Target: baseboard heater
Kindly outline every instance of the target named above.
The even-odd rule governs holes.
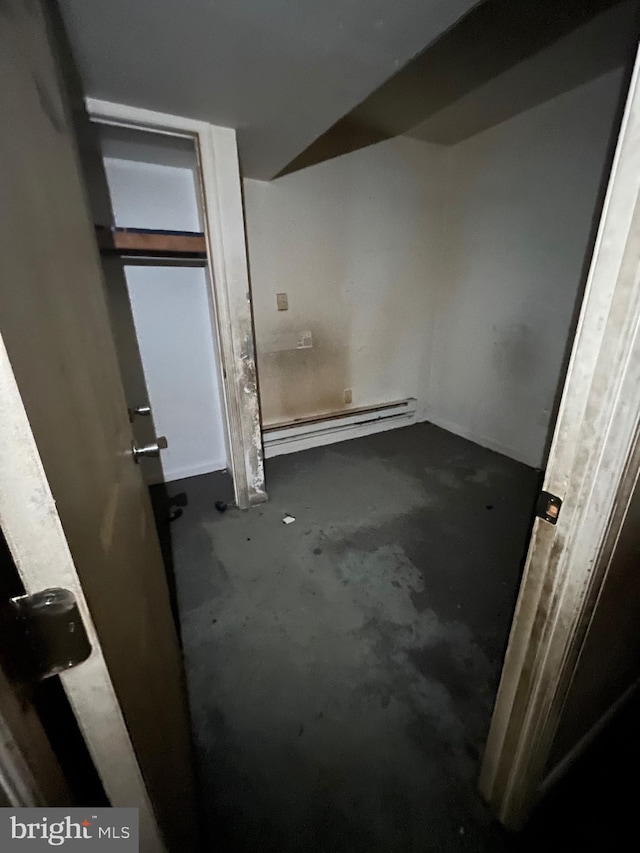
[[[415,397],[369,407],[355,408],[283,423],[278,423],[264,427],[262,432],[265,457],[269,458],[284,454],[296,452],[313,447],[339,442],[415,423],[417,404]]]

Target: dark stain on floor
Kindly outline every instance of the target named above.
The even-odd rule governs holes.
[[[227,485],[215,474],[171,484],[189,494],[189,507],[171,528],[179,605],[203,806],[211,845],[223,851],[350,851],[505,850],[505,835],[489,815],[477,792],[477,778],[513,611],[540,473],[428,424],[423,424],[267,461],[268,503],[245,512],[231,508],[221,515],[213,507]],[[291,525],[281,524],[286,512],[297,518]]]

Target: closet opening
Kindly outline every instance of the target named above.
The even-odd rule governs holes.
[[[212,506],[232,503],[234,491],[225,402],[225,391],[211,270],[208,257],[201,176],[194,138],[92,121],[93,137],[98,153],[89,183],[97,240],[100,251],[111,320],[130,419],[143,476],[149,487],[175,607],[175,582],[169,525],[187,510],[191,477],[206,478],[206,502]]]

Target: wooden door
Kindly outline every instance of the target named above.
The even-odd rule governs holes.
[[[126,277],[126,261],[115,255],[103,255],[101,261],[107,301],[126,402],[131,415],[132,430],[136,443],[141,446],[152,442],[157,435],[153,411],[147,416],[135,415],[135,409],[149,404],[149,395],[132,312]],[[90,213],[94,224],[109,228],[116,225],[112,207],[100,143],[100,126],[91,121],[84,107],[82,90],[74,68],[69,68],[70,60],[65,63],[66,78],[73,109],[74,127],[80,162]],[[146,483],[159,483],[164,480],[160,458],[149,458],[140,470]]]
[[[107,312],[99,259],[81,179],[75,142],[42,8],[38,2],[4,0],[0,5],[0,112],[3,121],[0,154],[0,522],[25,587],[30,592],[52,586],[68,587],[77,597],[94,651],[88,661],[62,675],[65,689],[111,803],[140,807],[142,850],[193,850],[195,828],[190,739],[180,650],[172,620],[162,562],[146,489],[131,453],[132,436]]]

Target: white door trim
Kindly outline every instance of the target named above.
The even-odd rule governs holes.
[[[253,324],[241,184],[235,130],[191,119],[89,98],[85,102],[91,119],[99,122],[194,138],[199,160],[208,261],[214,309],[211,316],[214,338],[218,342],[222,363],[222,377],[232,472],[237,505],[242,509],[266,500]]]
[[[50,586],[52,555],[64,555],[64,564],[55,566],[61,585],[73,593],[77,601],[92,648],[90,658],[75,669],[62,673],[60,677],[112,806],[134,806],[140,808],[140,850],[156,853],[165,849],[134,750],[107,667],[99,640],[68,545],[3,340],[0,337],[0,522],[15,564],[27,593],[35,593]],[[87,668],[92,670],[91,678],[87,678]]]
[[[640,112],[639,63],[636,59],[583,301],[543,488],[564,500],[556,527],[538,519],[534,526],[482,768],[480,787],[504,824],[516,828],[522,824],[548,771],[548,756],[593,610],[634,488],[640,457]]]

